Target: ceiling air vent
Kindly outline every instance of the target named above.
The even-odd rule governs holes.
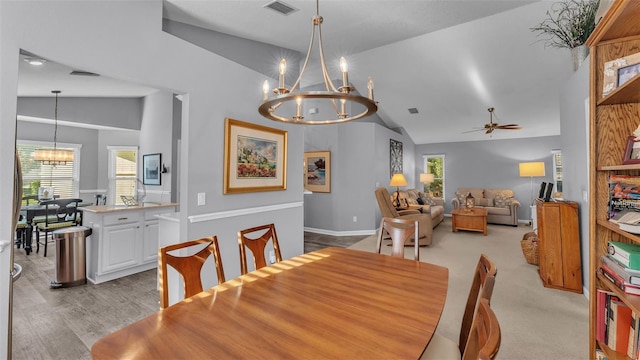
[[[294,12],[298,11],[299,10],[281,1],[275,0],[263,6],[263,7],[271,9],[283,15],[288,15]]]
[[[101,76],[98,74],[86,71],[78,70],[74,70],[70,72],[70,75],[83,76]]]
[[[408,110],[410,114],[416,114],[418,113],[418,109],[416,108],[409,108]]]

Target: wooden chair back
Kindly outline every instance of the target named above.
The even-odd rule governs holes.
[[[40,202],[40,205],[44,205],[46,210],[45,211],[47,215],[44,222],[47,225],[55,223],[68,222],[77,223],[80,218],[79,211],[79,203],[83,201],[82,199],[74,198],[67,198],[63,199],[58,199],[48,200]]]
[[[184,297],[185,299],[203,291],[201,272],[203,265],[210,255],[213,255],[219,285],[225,281],[225,277],[221,258],[218,243],[216,236],[212,236],[167,246],[160,248],[158,254],[158,267],[160,282],[160,307],[165,308],[169,306],[168,291],[167,266],[174,268],[182,277],[184,284]],[[195,254],[183,256],[173,255],[168,252],[195,247],[204,244],[205,246]]]
[[[267,224],[242,230],[238,232],[238,238],[241,266],[241,274],[245,274],[248,272],[246,248],[249,248],[253,254],[255,267],[256,270],[261,268],[267,266],[267,261],[265,255],[265,250],[266,246],[271,239],[277,263],[283,260],[282,259],[274,224]],[[254,237],[254,233],[261,233],[261,235]]]
[[[417,240],[419,237],[419,227],[418,220],[410,220],[398,218],[383,217],[380,223],[380,227],[377,240],[377,252],[381,253],[382,240],[387,233],[391,239],[391,244],[392,248],[391,252],[391,256],[404,258],[404,253],[405,243],[413,236],[415,240],[414,243],[414,260],[419,261],[419,245]]]
[[[498,320],[494,312],[490,307],[488,299],[481,298],[478,304],[478,308],[476,313],[466,347],[462,357],[463,360],[485,360],[494,359],[498,353],[501,341],[501,332]]]
[[[459,341],[460,354],[465,354],[465,348],[469,335],[479,299],[485,299],[490,303],[497,273],[496,267],[493,261],[486,254],[481,254],[477,265],[463,316]]]

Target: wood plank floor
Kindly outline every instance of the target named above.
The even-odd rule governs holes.
[[[13,298],[13,310],[12,355],[13,359],[90,359],[90,347],[100,338],[114,331],[138,320],[158,310],[158,294],[155,286],[156,270],[151,270],[98,285],[89,284],[70,288],[50,289],[49,282],[54,279],[55,252],[50,243],[47,258],[42,256],[42,251],[26,256],[22,249],[14,249],[14,261],[23,267],[22,276],[14,283]],[[368,236],[345,236],[339,237],[305,232],[304,252],[309,252],[329,246],[348,247]]]

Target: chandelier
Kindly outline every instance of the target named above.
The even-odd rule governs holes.
[[[46,165],[56,165],[65,164],[68,162],[73,160],[73,151],[61,149],[57,149],[57,131],[58,123],[57,119],[58,107],[58,95],[62,92],[59,90],[53,90],[51,91],[55,96],[55,110],[54,114],[55,116],[54,139],[54,146],[52,150],[51,148],[45,149],[36,149],[34,152],[34,160],[39,161]]]
[[[356,89],[348,82],[348,66],[344,56],[340,60],[340,69],[342,77],[342,85],[336,88],[330,78],[325,61],[323,49],[321,26],[323,19],[319,14],[319,0],[316,0],[316,15],[312,19],[312,31],[309,46],[303,66],[297,79],[290,89],[286,87],[284,79],[286,71],[286,60],[281,60],[279,67],[279,82],[277,87],[272,90],[275,96],[269,97],[269,83],[266,79],[263,85],[263,100],[258,110],[261,115],[272,120],[290,123],[310,125],[341,123],[358,119],[374,114],[378,108],[373,95],[373,82],[371,78],[368,79],[368,98],[352,92]],[[302,91],[298,88],[309,61],[316,35],[316,29],[318,36],[318,44],[320,64],[324,80],[325,91]],[[307,99],[319,99],[312,104],[325,103],[335,111],[335,116],[327,119],[305,119],[303,115],[303,101]],[[348,110],[356,111],[351,115]]]

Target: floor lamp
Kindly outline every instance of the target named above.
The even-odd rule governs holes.
[[[545,166],[544,162],[523,162],[519,164],[519,177],[530,177],[531,181],[531,188],[530,211],[530,219],[533,220],[534,193],[533,182],[533,177],[541,177],[545,176]]]
[[[421,173],[420,176],[420,182],[423,183],[423,189],[425,193],[430,193],[430,192],[427,188],[427,184],[432,183],[434,180],[434,174],[426,173]]]

